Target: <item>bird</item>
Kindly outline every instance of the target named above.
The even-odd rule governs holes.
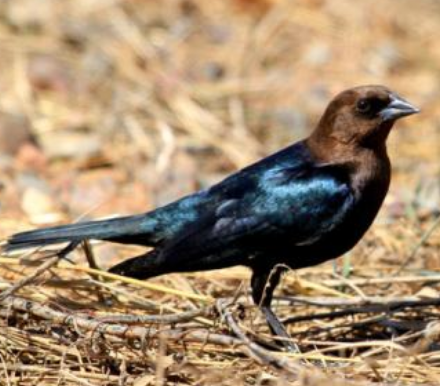
[[[111,273],[139,279],[145,279],[169,273],[203,271],[241,265],[251,269],[251,295],[254,303],[260,308],[272,333],[277,336],[287,350],[296,351],[297,347],[292,341],[285,327],[271,308],[273,294],[285,270],[313,266],[342,255],[353,248],[369,228],[376,216],[388,191],[391,177],[391,165],[387,152],[386,141],[396,120],[418,113],[419,109],[383,85],[367,85],[346,89],[333,98],[309,136],[274,153],[234,173],[218,183],[143,214],[57,226],[14,234],[6,241],[6,251],[93,239],[125,244],[133,244],[153,248],[145,253],[128,259],[110,268]]]

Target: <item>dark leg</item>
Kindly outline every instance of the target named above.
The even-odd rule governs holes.
[[[254,302],[261,310],[264,314],[269,327],[273,335],[283,338],[282,343],[287,350],[291,352],[299,352],[298,346],[290,340],[292,339],[284,327],[270,307],[274,291],[280,280],[282,274],[286,271],[286,267],[277,266],[269,271],[254,269],[251,281],[252,295]]]

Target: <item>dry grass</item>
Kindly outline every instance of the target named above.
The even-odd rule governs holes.
[[[440,4],[433,0],[338,1],[222,0],[110,1],[105,0],[45,1],[16,0],[0,3],[0,151],[0,236],[4,237],[16,231],[39,225],[114,214],[140,212],[212,183],[233,170],[307,134],[330,97],[342,89],[364,83],[385,83],[422,108],[423,114],[400,123],[389,142],[394,169],[393,185],[378,221],[354,251],[337,261],[286,275],[278,292],[277,313],[284,318],[302,353],[297,355],[282,353],[273,348],[265,323],[248,298],[248,272],[241,268],[183,275],[173,274],[143,282],[114,276],[87,265],[83,249],[70,255],[71,262],[39,254],[18,258],[0,257],[0,385],[134,385],[299,385],[440,384],[439,332],[440,176],[440,42]],[[135,248],[94,244],[88,260],[103,268],[138,252]],[[33,140],[20,136],[30,130]]]

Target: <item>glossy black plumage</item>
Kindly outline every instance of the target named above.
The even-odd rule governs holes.
[[[216,185],[145,214],[116,219],[69,225],[21,233],[11,237],[6,245],[8,250],[86,239],[97,239],[155,247],[151,252],[125,261],[111,268],[111,272],[143,279],[167,273],[205,270],[244,265],[253,269],[252,292],[255,303],[260,305],[273,331],[278,335],[287,336],[285,330],[270,309],[271,294],[278,283],[283,268],[279,268],[271,275],[272,269],[278,265],[299,268],[317,264],[341,255],[356,244],[374,220],[388,189],[390,178],[390,164],[386,152],[385,141],[395,119],[418,112],[415,108],[392,92],[382,86],[364,86],[343,92],[331,102],[317,127],[310,137],[286,148],[238,172]]]

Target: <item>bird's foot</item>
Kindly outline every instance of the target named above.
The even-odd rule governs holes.
[[[299,353],[301,352],[297,344],[293,342],[292,338],[288,333],[283,325],[276,316],[271,309],[271,308],[263,306],[261,309],[266,318],[267,324],[268,322],[269,327],[273,334],[281,339],[277,341],[281,346],[285,348],[287,352],[292,353]]]

